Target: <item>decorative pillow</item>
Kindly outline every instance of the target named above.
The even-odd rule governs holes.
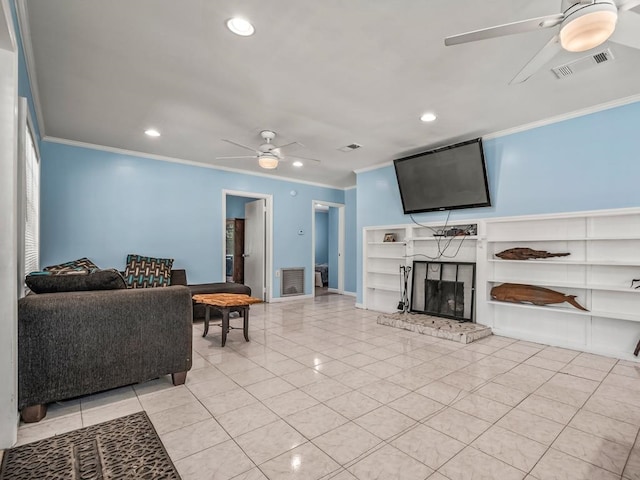
[[[93,263],[92,261],[85,257],[79,259],[71,261],[56,265],[48,266],[43,269],[46,272],[50,272],[53,274],[65,274],[63,273],[82,271],[90,272],[98,269],[98,266]]]
[[[26,284],[33,293],[52,293],[82,291],[123,289],[127,288],[126,282],[120,273],[115,269],[107,269],[105,270],[95,270],[91,272],[85,271],[75,271],[64,273],[54,273],[49,271],[37,272],[33,272],[26,276]]]
[[[171,271],[174,259],[167,259],[148,257],[132,254],[127,255],[127,265],[125,271],[125,279],[130,289],[131,288],[165,287],[170,285],[171,281]]]

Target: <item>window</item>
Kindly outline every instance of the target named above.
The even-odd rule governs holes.
[[[35,135],[29,115],[27,102],[26,98],[19,98],[18,150],[19,174],[18,195],[18,211],[19,251],[18,266],[20,296],[24,295],[24,276],[30,272],[39,270],[39,239],[40,209],[40,160]]]

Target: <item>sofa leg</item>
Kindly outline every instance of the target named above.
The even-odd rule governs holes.
[[[186,382],[187,371],[183,371],[185,372],[180,372],[171,374],[172,376],[172,381],[174,386],[182,385]]]
[[[22,420],[26,423],[33,423],[38,422],[43,419],[46,415],[47,411],[47,404],[39,404],[37,405],[25,407],[21,410],[21,414]]]

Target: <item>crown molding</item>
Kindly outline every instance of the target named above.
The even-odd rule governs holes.
[[[27,4],[25,0],[15,0],[16,9],[18,21],[18,26],[24,54],[29,86],[30,84],[31,95],[35,110],[39,133],[41,138],[45,138],[45,124],[41,106],[35,62],[28,18]]]
[[[525,124],[485,135],[482,135],[482,139],[487,140],[501,137],[541,127],[588,115],[602,111],[634,103],[640,101],[640,94],[630,96],[577,110],[538,121]]]
[[[564,114],[555,116],[542,120],[483,135],[480,137],[484,140],[488,140],[498,138],[549,125],[562,122],[568,120],[585,116],[602,111],[634,103],[640,101],[640,94],[630,96],[596,105]],[[375,165],[355,170],[353,171],[358,174],[382,168],[393,165],[393,161],[387,161]]]
[[[287,177],[270,175],[265,173],[249,171],[227,167],[207,164],[178,158],[123,149],[65,139],[56,137],[46,136],[41,141],[60,144],[76,147],[96,150],[148,159],[181,164],[197,167],[255,176],[288,182],[338,190],[342,190],[355,187],[338,187],[330,185]]]

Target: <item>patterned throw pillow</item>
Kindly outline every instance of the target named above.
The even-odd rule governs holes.
[[[44,268],[43,270],[52,274],[64,274],[72,272],[78,272],[85,271],[88,273],[98,269],[98,266],[93,263],[92,261],[85,257],[79,259],[71,261],[56,265],[49,266]]]
[[[165,287],[170,285],[171,277],[171,271],[174,259],[165,259],[148,257],[132,254],[127,255],[127,265],[125,271],[125,279],[129,288]]]

